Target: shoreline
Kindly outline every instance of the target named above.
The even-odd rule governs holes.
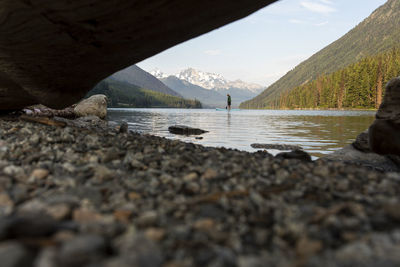
[[[377,109],[347,109],[329,108],[291,108],[293,109],[285,108],[280,108],[272,109],[268,108],[262,109],[254,109],[240,108],[243,110],[302,110],[321,111],[373,111],[377,112],[379,110]]]
[[[138,133],[120,133],[99,120],[92,128],[84,125],[80,128],[68,126],[51,126],[2,117],[0,124],[0,261],[17,260],[28,263],[22,266],[105,266],[251,266],[345,266],[375,266],[382,263],[394,265],[400,264],[400,173],[384,173],[350,164],[317,160],[312,162],[274,157],[264,152],[252,153],[222,148],[214,148]]]

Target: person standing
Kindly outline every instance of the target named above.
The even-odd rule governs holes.
[[[230,110],[231,108],[231,97],[228,93],[227,95],[227,109]]]

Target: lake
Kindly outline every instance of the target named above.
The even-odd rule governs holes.
[[[127,121],[130,130],[143,133],[200,144],[207,146],[232,148],[252,152],[258,151],[249,146],[254,143],[298,145],[316,158],[332,152],[353,142],[359,133],[367,129],[374,119],[375,111],[334,111],[328,110],[324,111],[304,110],[244,110],[228,112],[224,110],[220,111],[213,109],[124,109],[110,108],[107,119],[115,121]],[[201,135],[203,140],[198,140],[193,136],[181,136],[168,133],[168,127],[176,124],[199,128],[210,132]],[[281,152],[276,150],[268,150],[272,155]]]

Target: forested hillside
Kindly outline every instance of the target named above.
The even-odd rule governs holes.
[[[133,65],[114,74],[110,77],[115,80],[144,88],[157,92],[174,96],[181,97],[182,96],[164,84],[154,76],[135,65]]]
[[[314,80],[322,74],[330,74],[346,67],[351,64],[355,63],[364,58],[372,56],[387,51],[396,46],[400,43],[400,0],[388,0],[385,4],[373,12],[370,16],[341,38],[323,49],[308,59],[297,66],[255,98],[241,104],[240,108],[275,108],[280,99],[281,93],[286,93],[303,84]]]
[[[145,89],[133,85],[115,80],[109,78],[109,79],[104,80],[97,85],[86,95],[89,96],[96,94],[103,94],[107,96],[109,100],[109,107],[120,107],[143,108],[157,107],[158,108],[202,108],[201,103],[197,100],[191,100]]]
[[[393,48],[392,50],[375,56],[367,57],[356,63],[329,75],[321,75],[315,80],[297,87],[289,92],[283,93],[274,105],[278,108],[336,108],[340,109],[344,108],[353,109],[369,109],[378,108],[381,103],[384,92],[384,85],[391,79],[400,75],[400,48]]]

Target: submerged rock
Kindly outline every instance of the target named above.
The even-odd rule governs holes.
[[[255,144],[251,144],[252,149],[253,148],[260,149],[267,149],[284,150],[302,150],[302,147],[295,145],[277,144],[265,144],[253,143]]]
[[[198,128],[192,128],[187,126],[181,125],[173,125],[175,126],[170,126],[168,129],[170,133],[178,134],[183,135],[199,135],[207,132],[209,132]]]

